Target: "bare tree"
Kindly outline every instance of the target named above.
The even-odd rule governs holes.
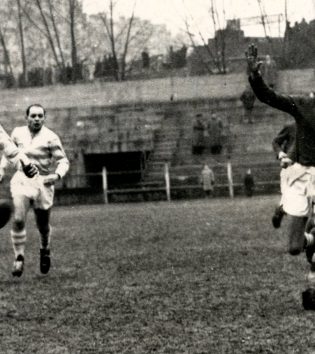
[[[126,62],[126,58],[128,51],[128,47],[130,43],[131,31],[132,26],[134,21],[134,14],[135,6],[136,2],[134,2],[134,5],[132,13],[130,18],[129,19],[127,27],[127,31],[126,38],[122,55],[121,66],[121,80],[124,80],[125,78]]]
[[[225,52],[225,33],[221,26],[220,22],[220,18],[218,13],[217,8],[215,1],[216,0],[211,0],[211,11],[210,9],[215,35],[214,40],[216,61],[218,62],[218,68],[220,73],[226,73]],[[225,13],[224,0],[223,2],[223,14],[225,20]]]
[[[113,0],[109,0],[109,14],[100,14],[100,17],[104,26],[107,39],[109,40],[112,58],[113,66],[113,70],[114,76],[117,81],[125,79],[126,71],[126,62],[129,48],[130,44],[137,36],[138,32],[132,33],[133,31],[135,20],[135,12],[136,0],[134,0],[131,14],[124,25],[123,25],[116,34],[116,25],[114,16],[115,4]]]
[[[57,53],[55,45],[46,16],[43,10],[42,1],[40,0],[35,0],[35,3],[40,13],[43,24],[45,29],[46,37],[49,43],[54,57],[56,62],[57,66],[61,66]]]
[[[8,21],[2,21],[0,28],[0,44],[2,48],[3,52],[3,56],[4,72],[7,77],[10,77],[11,82],[6,84],[13,85],[14,82],[11,80],[14,80],[13,70],[10,56],[9,41],[13,36],[12,34],[16,32],[12,27],[12,22],[10,21],[13,17],[17,18],[13,7],[8,6],[8,1],[2,1],[0,9],[0,17]]]
[[[70,27],[71,50],[72,73],[72,79],[75,83],[79,77],[78,67],[78,63],[77,46],[75,33],[76,21],[76,13],[77,7],[78,5],[77,0],[68,0],[69,7]]]
[[[103,14],[100,15],[106,31],[110,44],[111,49],[113,66],[113,70],[114,76],[117,81],[119,81],[119,71],[117,54],[116,49],[116,41],[114,27],[114,4],[112,0],[110,0],[109,7],[109,20],[107,14],[101,15]]]
[[[208,62],[204,60],[202,52],[200,50],[198,44],[197,46],[194,39],[194,35],[191,31],[190,28],[187,17],[185,20],[186,34],[188,35],[195,52],[203,65],[208,72],[210,74],[214,73],[213,72],[211,68],[208,64]],[[209,56],[212,60],[215,65],[216,65],[216,61],[210,48],[205,42],[203,36],[200,37],[202,37],[204,46],[202,47],[206,48],[207,52]]]
[[[216,7],[215,1],[211,0],[210,14],[215,34],[214,41],[214,48],[211,47],[204,37],[197,25],[197,30],[199,38],[203,44],[203,48],[206,50],[213,65],[219,73],[226,73],[225,54],[225,38],[223,33],[221,29],[219,17]],[[186,29],[186,32],[190,39],[192,45],[197,55],[209,73],[213,73],[213,71],[206,62],[202,53],[201,47],[196,45],[196,41],[194,39],[194,34],[190,28],[188,16],[186,15],[184,21]],[[194,21],[193,16],[189,13],[190,21]],[[183,1],[183,5],[185,6],[184,0]]]
[[[49,14],[56,40],[60,55],[62,67],[65,68],[65,60],[63,50],[61,45],[60,34],[58,28],[57,22],[56,21],[54,8],[52,2],[52,0],[47,0],[49,9]]]
[[[54,36],[58,36],[57,28],[56,24],[51,31],[51,24],[55,19],[52,13],[52,8],[51,8],[48,16],[45,11],[45,7],[51,5],[50,0],[45,0],[49,3],[47,5],[44,0],[35,0],[30,3],[28,7],[24,6],[22,8],[24,14],[27,19],[32,26],[34,28],[40,32],[46,39],[52,52],[55,63],[60,68],[64,67],[64,63],[62,55],[61,47],[59,47],[59,51],[61,56],[61,61],[59,58],[58,52],[56,46]],[[39,17],[37,21],[35,9],[37,8]],[[43,27],[39,24],[42,23]]]
[[[21,50],[22,73],[22,86],[26,85],[27,81],[27,66],[25,50],[24,34],[23,21],[23,16],[21,4],[21,0],[16,0],[17,5],[18,19],[18,25]]]

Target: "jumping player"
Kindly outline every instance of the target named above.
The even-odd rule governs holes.
[[[281,195],[283,194],[286,187],[287,175],[289,173],[289,169],[292,165],[295,160],[295,142],[296,128],[295,123],[284,126],[274,139],[272,143],[273,149],[275,151],[277,159],[280,161],[281,170],[280,175],[280,183]],[[275,228],[280,228],[282,219],[285,214],[283,207],[283,202],[281,197],[279,205],[275,210],[274,214],[272,218],[272,223]]]
[[[18,148],[22,150],[33,164],[38,168],[38,174],[32,179],[26,179],[20,171],[17,171],[12,178],[10,184],[14,207],[14,215],[11,236],[15,258],[12,274],[19,277],[22,275],[24,267],[24,255],[26,239],[26,231],[25,226],[27,214],[31,206],[34,210],[36,223],[40,234],[40,270],[42,274],[47,274],[50,268],[50,237],[51,229],[49,225],[51,209],[53,205],[54,191],[54,183],[65,176],[69,168],[69,163],[59,138],[54,132],[44,126],[46,115],[45,109],[40,104],[35,104],[28,107],[26,111],[26,126],[18,127],[13,130],[12,135],[12,139]],[[8,164],[6,158],[3,158],[0,165],[0,176],[3,177],[6,168]]]
[[[290,172],[287,177],[287,187],[283,196],[283,208],[287,215],[289,227],[288,233],[289,241],[289,254],[296,255],[303,251],[303,249],[312,250],[314,243],[314,236],[310,233],[303,234],[308,216],[312,213],[312,198],[315,194],[315,99],[310,96],[296,96],[279,94],[265,84],[260,72],[260,67],[262,63],[258,61],[258,54],[257,49],[254,45],[250,45],[246,55],[249,73],[249,80],[254,92],[259,100],[294,117],[296,124],[296,139],[295,143],[296,161],[289,170]],[[308,277],[310,284],[315,284],[315,260],[313,253],[312,257],[308,256],[311,264],[310,270]]]

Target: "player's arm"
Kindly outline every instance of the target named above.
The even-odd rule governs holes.
[[[1,183],[6,173],[6,171],[10,163],[9,162],[5,155],[6,154],[3,154],[0,161],[0,181]]]
[[[20,161],[19,158],[19,152],[17,155],[16,154],[14,158],[10,159],[7,158],[5,153],[3,153],[1,157],[0,164],[0,181],[1,183],[3,179],[6,174],[7,169],[11,166],[15,167],[17,169]]]
[[[280,165],[282,168],[286,168],[291,165],[293,164],[293,160],[289,157],[287,153],[283,151],[282,147],[284,143],[290,139],[290,132],[288,127],[284,127],[273,140],[272,142],[273,150],[275,151],[277,159],[280,161]]]
[[[305,227],[305,233],[310,233],[315,234],[315,221],[314,217],[312,217],[308,219]]]
[[[258,53],[257,49],[254,45],[250,45],[247,53],[246,51],[246,56],[249,74],[249,81],[252,88],[256,96],[260,101],[269,105],[275,108],[295,116],[297,109],[294,101],[291,96],[279,94],[266,85],[263,79],[261,74],[260,69],[262,62],[258,61]]]
[[[31,162],[25,154],[19,150],[17,146],[14,141],[14,137],[11,138],[5,131],[0,124],[0,145],[3,149],[4,153],[1,162],[3,169],[4,167],[3,173],[10,162],[17,169],[20,163],[21,163],[23,171],[26,176],[30,178],[34,176],[38,171],[37,167],[31,163]],[[2,176],[1,180],[4,177]]]
[[[67,173],[69,169],[70,165],[69,161],[66,155],[61,142],[59,138],[57,137],[56,136],[50,144],[50,151],[52,155],[52,156],[56,162],[57,168],[56,166],[55,172],[45,177],[44,184],[49,185],[53,184],[60,179],[62,179]]]
[[[273,149],[277,156],[278,159],[279,157],[279,153],[283,152],[282,149],[283,144],[287,141],[289,137],[288,135],[288,131],[286,127],[284,127],[277,135],[274,139],[273,138],[272,145]]]

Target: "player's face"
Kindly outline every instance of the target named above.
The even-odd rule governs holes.
[[[39,132],[42,127],[44,123],[46,117],[44,111],[42,107],[33,106],[32,108],[31,106],[28,116],[26,117],[27,123],[27,124],[31,132]]]

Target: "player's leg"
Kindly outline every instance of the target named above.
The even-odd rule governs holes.
[[[285,214],[286,214],[283,208],[283,194],[286,193],[287,183],[287,175],[290,171],[290,167],[285,168],[287,169],[282,168],[280,174],[280,185],[281,199],[279,205],[275,209],[274,213],[272,217],[272,224],[274,228],[279,228],[281,225],[282,220]]]
[[[34,209],[35,216],[36,222],[40,235],[40,269],[41,273],[46,274],[49,272],[51,262],[50,261],[50,244],[51,228],[49,223],[50,217],[51,209],[46,210],[36,208],[38,209]]]
[[[293,165],[286,173],[285,183],[282,183],[282,196],[281,201],[284,211],[287,215],[288,225],[288,250],[291,255],[298,255],[304,250],[305,242],[305,238],[304,234],[306,222],[310,212],[310,202],[307,193],[307,187],[309,183],[309,175],[301,173],[301,169],[299,165]]]
[[[23,272],[24,266],[24,258],[26,239],[26,230],[25,226],[26,224],[27,213],[30,207],[30,199],[23,195],[13,195],[14,212],[11,233],[11,239],[15,257],[12,273],[13,276],[21,276]]]
[[[305,227],[307,221],[307,217],[300,217],[296,216],[288,215],[288,249],[290,254],[293,255],[297,255],[301,253],[304,249],[305,241],[304,233]]]
[[[314,256],[315,248],[315,226],[314,201],[314,197],[312,197],[310,201],[310,206],[311,204],[310,211],[310,215],[305,228],[305,251],[307,260],[310,264],[310,270],[307,277],[309,283],[313,286],[314,286],[315,282],[315,254]]]

